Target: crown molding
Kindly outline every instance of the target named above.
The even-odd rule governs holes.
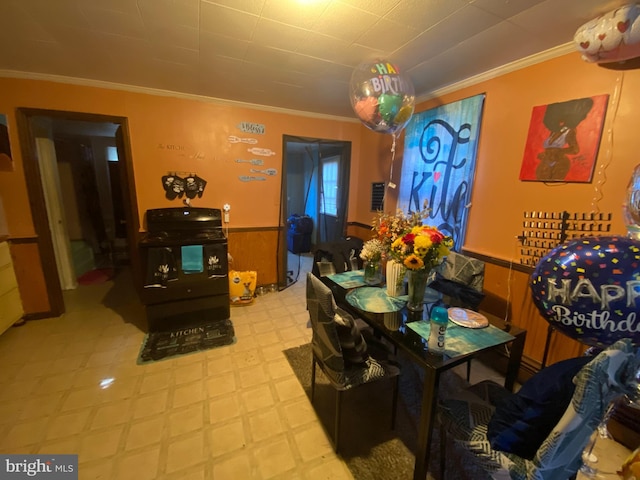
[[[416,104],[454,92],[509,73],[571,53],[576,52],[574,43],[567,43],[539,53],[518,60],[474,76],[468,78],[459,82],[452,84],[416,98]]]
[[[346,117],[295,110],[278,107],[243,102],[220,98],[131,85],[88,79],[55,75],[0,69],[0,77],[45,81],[67,84],[116,90],[159,96],[178,98],[241,108],[246,108],[276,113],[343,122],[360,123],[360,120],[354,117]],[[451,93],[464,88],[561,56],[575,51],[574,43],[568,43],[496,68],[444,87],[416,98],[416,104]]]
[[[206,96],[125,84],[73,77],[0,69],[0,77],[45,81],[82,86],[124,91],[159,96],[177,98],[240,108],[245,108],[270,112],[336,121],[360,123],[357,118],[338,116],[271,106]]]

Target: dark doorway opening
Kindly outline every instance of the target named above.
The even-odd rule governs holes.
[[[86,281],[100,281],[99,275],[125,266],[130,269],[134,279],[138,278],[139,264],[136,252],[137,236],[139,225],[134,187],[126,118],[92,114],[33,109],[18,109],[18,123],[28,190],[52,315],[60,315],[65,311],[62,291],[77,288],[79,279]]]
[[[298,280],[301,268],[302,256],[309,256],[315,244],[335,241],[345,238],[348,202],[351,147],[351,142],[323,139],[298,137],[286,135],[283,138],[283,173],[281,196],[281,222],[279,230],[279,272],[278,276],[280,288],[285,288]]]

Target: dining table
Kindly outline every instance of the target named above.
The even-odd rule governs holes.
[[[444,372],[467,362],[492,349],[503,348],[508,354],[504,385],[507,390],[513,391],[520,367],[527,331],[481,309],[478,316],[488,320],[487,326],[469,328],[464,322],[453,322],[450,314],[446,332],[444,353],[429,352],[428,341],[430,327],[429,316],[434,304],[447,307],[440,295],[426,295],[423,311],[411,311],[406,308],[406,296],[388,296],[384,285],[372,286],[365,283],[362,271],[355,270],[321,277],[322,282],[331,289],[338,306],[367,323],[377,335],[385,339],[395,348],[403,353],[424,370],[424,378],[413,479],[426,480],[429,466],[433,429],[436,422],[438,392],[441,378]]]

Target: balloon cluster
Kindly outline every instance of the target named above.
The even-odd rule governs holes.
[[[415,104],[415,97],[413,85],[409,77],[402,73],[398,66],[386,60],[378,60],[371,63],[362,63],[353,72],[350,84],[350,99],[353,110],[365,126],[372,130],[380,133],[395,134],[404,128],[409,121],[413,113]]]
[[[587,237],[571,240],[555,248],[539,261],[530,279],[533,301],[543,316],[552,326],[570,337],[590,346],[605,347],[622,338],[630,338],[635,345],[640,345],[640,242],[631,238],[622,236],[605,236],[601,237]]]

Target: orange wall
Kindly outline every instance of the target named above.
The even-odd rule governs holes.
[[[14,172],[0,172],[0,194],[4,201],[9,232],[13,237],[30,236],[34,233],[30,216],[14,112],[17,107],[26,107],[94,113],[127,117],[129,122],[132,155],[141,225],[146,209],[181,206],[180,200],[167,200],[160,177],[170,171],[194,172],[208,182],[203,197],[192,200],[193,206],[221,208],[224,203],[231,204],[231,228],[277,226],[281,187],[282,135],[325,138],[352,142],[352,156],[355,164],[360,156],[360,122],[348,119],[321,118],[232,106],[204,101],[31,80],[0,78],[0,113],[7,114],[14,161]],[[234,162],[238,159],[264,158],[264,168],[277,168],[278,174],[260,182],[240,182],[238,175],[250,175],[250,164]],[[243,134],[236,126],[242,121],[263,124],[267,130],[264,135]],[[276,154],[269,157],[259,157],[248,152],[247,147],[271,148]],[[254,145],[228,142],[229,135],[242,138],[253,137],[259,142]],[[358,179],[352,175],[349,189],[357,199]]]
[[[486,93],[467,235],[463,245],[465,249],[503,260],[519,260],[519,242],[514,238],[522,233],[523,213],[527,211],[570,212],[609,212],[613,214],[612,233],[626,233],[622,216],[622,205],[625,199],[625,190],[634,167],[640,162],[640,148],[638,95],[640,84],[640,70],[618,71],[583,62],[577,52],[522,69],[419,104],[416,113],[482,93]],[[608,93],[609,101],[601,144],[592,183],[554,184],[519,181],[519,174],[533,106],[592,96]],[[370,183],[389,180],[391,138],[370,133],[362,144],[362,164],[378,153],[380,162],[369,169],[362,167],[360,179],[364,187],[370,188]],[[368,191],[360,191],[358,204],[361,209],[351,213],[350,218],[365,223],[370,219]],[[394,165],[394,182],[400,182],[400,161]],[[385,210],[393,210],[396,204],[388,203]],[[403,149],[401,145],[395,159]]]
[[[640,113],[635,103],[640,74],[637,70],[616,71],[583,62],[576,52],[495,78],[418,105],[416,112],[481,93],[486,93],[475,179],[465,249],[507,260],[518,257],[516,236],[522,232],[523,211],[529,211],[612,212],[614,232],[624,233],[621,207],[630,174],[636,163],[640,138],[635,131],[640,121]],[[11,236],[30,236],[33,232],[24,180],[15,122],[15,108],[20,106],[97,113],[128,117],[140,216],[148,209],[178,205],[178,201],[165,200],[159,177],[169,171],[194,171],[208,182],[204,197],[193,202],[197,206],[220,207],[224,202],[232,205],[230,228],[273,226],[278,225],[278,214],[283,134],[352,141],[352,167],[348,221],[370,224],[370,190],[372,182],[388,181],[391,167],[391,136],[371,132],[355,121],[315,118],[199,101],[40,81],[0,78],[0,112],[7,114],[13,151],[15,172],[0,172],[0,190],[4,203]],[[610,94],[610,100],[593,182],[584,184],[546,184],[538,182],[520,182],[518,178],[532,107],[539,105],[599,94]],[[235,158],[253,158],[244,143],[232,144],[226,140],[229,135],[245,137],[235,126],[242,121],[261,123],[266,126],[266,135],[251,135],[260,142],[255,146],[273,149],[277,155],[265,159],[265,167],[278,168],[279,174],[262,182],[240,182],[237,175],[248,174],[248,164],[235,164]],[[393,181],[399,183],[402,159],[402,132],[396,146]],[[386,208],[394,210],[394,192],[389,190]],[[158,148],[160,144],[179,146],[181,151]]]

